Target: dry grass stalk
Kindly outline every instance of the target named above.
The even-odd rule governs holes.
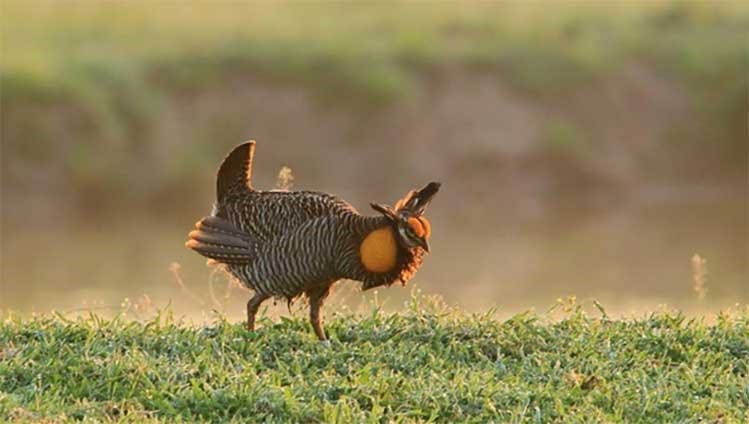
[[[693,284],[693,289],[695,292],[699,301],[703,301],[706,296],[708,289],[706,285],[707,281],[706,282],[707,271],[706,260],[698,254],[694,254],[691,260]]]
[[[277,179],[276,188],[280,190],[289,190],[293,187],[294,177],[291,168],[287,167],[288,166],[283,166],[279,171]]]

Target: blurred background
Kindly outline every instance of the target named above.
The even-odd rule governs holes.
[[[136,310],[170,306],[179,314],[198,316],[216,308],[239,320],[248,296],[182,246],[195,220],[209,212],[214,198],[215,170],[227,151],[244,140],[257,139],[254,186],[274,189],[281,167],[291,168],[294,188],[336,193],[369,214],[368,201],[393,202],[408,190],[435,179],[445,184],[428,212],[434,228],[431,253],[413,283],[423,292],[442,295],[448,304],[479,312],[495,307],[500,313],[547,308],[564,296],[598,300],[613,314],[652,310],[662,303],[693,313],[714,312],[749,300],[749,232],[747,115],[749,7],[739,2],[612,2],[440,3],[390,2],[311,3],[27,1],[5,0],[2,4],[2,272],[0,309],[22,312],[117,310],[123,304]],[[411,290],[395,287],[376,294],[386,308],[398,309]],[[339,303],[356,305],[363,298],[350,281],[336,294]]]

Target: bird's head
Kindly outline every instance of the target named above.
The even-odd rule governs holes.
[[[429,221],[423,215],[428,205],[436,193],[439,191],[441,184],[437,182],[431,182],[419,190],[412,190],[396,203],[395,207],[391,207],[386,205],[375,203],[371,203],[371,207],[385,216],[390,219],[396,231],[399,243],[406,248],[410,249],[420,247],[427,252],[430,250],[428,240],[431,234],[431,227]]]

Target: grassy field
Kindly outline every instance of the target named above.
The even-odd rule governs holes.
[[[157,421],[384,422],[745,422],[749,417],[749,311],[720,316],[709,324],[664,311],[640,319],[620,320],[586,316],[580,308],[568,304],[560,319],[523,313],[501,322],[488,315],[470,315],[415,297],[408,310],[400,314],[372,313],[331,317],[328,328],[334,342],[327,348],[315,340],[302,317],[271,322],[265,318],[257,334],[248,334],[241,325],[220,320],[205,327],[190,327],[175,321],[166,314],[143,323],[122,319],[39,317],[23,320],[7,316],[0,324],[0,421],[52,422],[77,420],[129,422]]]

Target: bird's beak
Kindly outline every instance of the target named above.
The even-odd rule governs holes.
[[[427,239],[423,238],[420,238],[418,243],[420,247],[422,247],[428,254],[430,251],[430,247],[428,242]]]

